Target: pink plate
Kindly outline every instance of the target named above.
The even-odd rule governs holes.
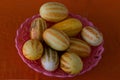
[[[19,29],[17,31],[15,41],[15,45],[18,51],[18,53],[21,58],[29,67],[38,72],[48,76],[63,77],[61,78],[68,77],[72,77],[77,76],[75,75],[71,75],[66,73],[59,68],[53,72],[49,72],[43,69],[43,67],[41,65],[40,60],[32,61],[29,60],[24,57],[22,51],[22,47],[25,41],[29,40],[30,38],[30,25],[32,20],[38,17],[40,17],[38,13],[37,15],[35,15],[31,18],[26,19],[21,25]],[[97,65],[101,58],[102,54],[104,50],[103,45],[103,43],[98,46],[96,47],[91,47],[92,49],[91,55],[89,57],[82,59],[83,61],[83,70],[78,74],[77,75],[80,75],[86,72],[91,70],[91,69]],[[92,26],[94,27],[93,23],[89,21],[85,18],[84,18],[79,15],[75,15],[71,13],[68,15],[70,16],[78,19],[82,22],[83,26],[83,27],[88,26]],[[53,23],[47,22],[47,23],[50,28],[50,25],[55,24]]]

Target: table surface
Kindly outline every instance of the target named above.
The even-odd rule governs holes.
[[[0,78],[1,80],[6,79],[22,79],[41,80],[114,80],[120,80],[120,50],[120,24],[120,1],[118,0],[0,0]],[[105,44],[104,45],[105,50],[99,63],[95,68],[88,72],[80,76],[78,76],[71,78],[63,78],[49,77],[42,74],[36,72],[28,67],[21,59],[17,53],[17,51],[15,47],[15,41],[16,31],[19,27],[22,22],[27,18],[33,16],[34,14],[38,14],[40,6],[44,3],[50,1],[56,1],[60,2],[64,4],[68,7],[69,11],[75,13],[75,14],[79,14],[84,17],[86,17],[96,25],[104,35]]]

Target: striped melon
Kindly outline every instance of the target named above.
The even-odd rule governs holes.
[[[41,62],[44,69],[48,71],[53,71],[57,69],[59,64],[59,58],[57,53],[58,52],[54,50],[49,47],[44,47],[44,54],[41,59]]]
[[[67,35],[68,34],[66,34],[62,31],[57,30],[52,28],[48,28],[50,29],[46,29],[43,34],[43,38],[47,45],[48,45],[52,48],[59,51],[63,51],[67,49],[69,46],[70,45],[69,38]]]
[[[84,41],[76,38],[71,38],[70,41],[70,47],[66,50],[69,52],[73,52],[81,57],[86,57],[90,55],[91,49],[89,45]]]
[[[96,46],[100,45],[103,41],[103,38],[102,33],[101,33],[96,29],[92,27],[88,26],[87,26],[83,28],[81,34],[82,38],[88,43],[92,46]]]
[[[80,57],[77,55],[73,53],[69,52],[66,52],[61,56],[60,61],[60,68],[65,72],[71,74],[78,74],[83,68],[83,63]]]
[[[40,8],[39,12],[41,17],[46,20],[49,21],[53,22],[57,22],[62,20],[66,18],[68,15],[68,9],[65,7],[66,6],[61,3],[55,2],[48,2],[44,4],[40,7]]]

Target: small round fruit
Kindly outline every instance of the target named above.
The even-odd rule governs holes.
[[[89,45],[84,41],[80,39],[74,38],[70,38],[70,47],[66,50],[69,52],[73,52],[79,56],[82,57],[88,57],[90,55],[91,51],[91,49]]]
[[[69,38],[67,35],[68,34],[66,34],[62,31],[57,30],[52,28],[48,28],[50,29],[46,29],[43,34],[43,38],[47,45],[48,45],[52,48],[59,51],[63,51],[67,49],[69,46],[70,45]]]
[[[55,2],[48,2],[44,4],[40,7],[40,8],[39,12],[41,17],[46,20],[49,21],[53,22],[57,22],[62,20],[66,18],[68,15],[68,9],[65,7],[66,6],[61,3]]]
[[[69,52],[65,52],[61,57],[60,62],[60,68],[65,72],[69,74],[76,74],[80,73],[80,72],[83,68],[83,63],[80,57],[77,55],[73,53]]]
[[[41,62],[44,69],[48,71],[54,71],[58,68],[59,62],[59,58],[57,53],[58,52],[48,47],[45,47],[44,50],[44,54],[41,59]]]
[[[96,46],[100,45],[103,41],[103,38],[102,33],[99,32],[99,31],[92,27],[88,26],[87,26],[83,28],[81,34],[82,38],[88,43],[92,46]]]
[[[36,60],[40,58],[42,56],[43,52],[43,47],[41,43],[40,44],[39,40],[29,40],[25,42],[22,49],[23,50],[23,54],[25,57],[26,58],[30,60]]]

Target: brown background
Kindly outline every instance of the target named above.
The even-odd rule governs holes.
[[[42,80],[120,80],[120,50],[119,52],[120,48],[120,0],[0,0],[0,79],[23,79]],[[38,12],[40,5],[44,3],[50,1],[58,1],[63,3],[68,7],[69,11],[73,12],[74,13],[79,14],[82,16],[86,17],[91,21],[103,32],[104,36],[105,44],[104,43],[105,50],[103,54],[103,57],[100,62],[95,68],[88,72],[80,76],[77,76],[73,78],[64,78],[66,79],[52,77],[48,77],[42,74],[36,72],[29,68],[21,59],[17,53],[17,51],[15,47],[15,42],[14,40],[16,35],[16,31],[19,27],[22,22],[27,18],[33,16],[34,14],[38,14]]]

